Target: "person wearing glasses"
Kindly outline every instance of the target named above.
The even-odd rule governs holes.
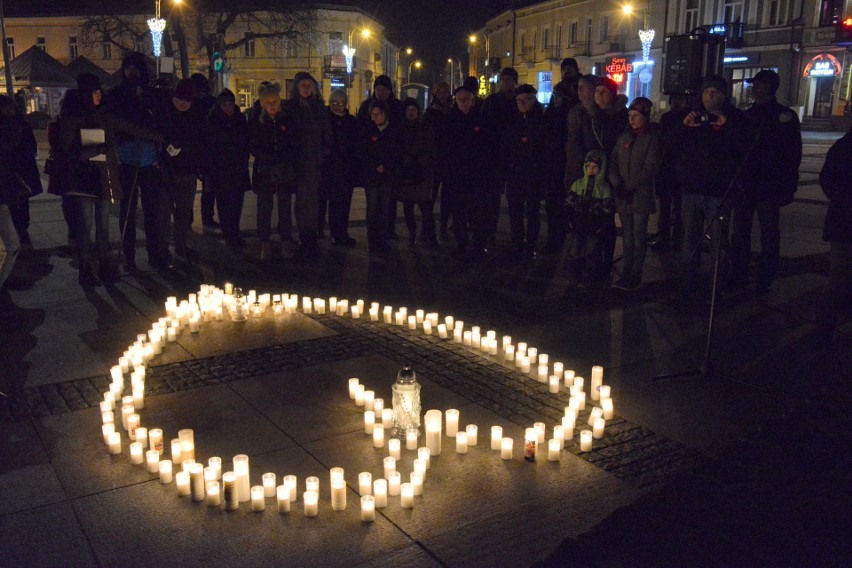
[[[349,236],[348,229],[351,201],[356,179],[355,164],[355,143],[357,120],[348,110],[348,96],[343,89],[334,89],[329,98],[328,114],[331,127],[331,136],[330,151],[326,157],[322,168],[320,187],[320,201],[318,227],[322,227],[327,213],[329,229],[333,245],[352,248],[356,245],[355,239]]]
[[[506,166],[506,189],[510,221],[513,254],[525,260],[535,259],[537,252],[537,245],[540,229],[540,205],[544,195],[547,178],[546,173],[547,168],[548,132],[543,109],[536,97],[537,90],[529,84],[523,84],[516,91],[515,100],[517,109],[503,133],[502,142],[503,161]]]

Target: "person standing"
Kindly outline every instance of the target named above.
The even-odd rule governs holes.
[[[623,265],[622,278],[614,283],[612,287],[630,291],[639,289],[642,284],[642,274],[647,244],[647,232],[649,217],[655,210],[655,178],[662,160],[662,147],[659,126],[650,122],[651,101],[640,96],[630,104],[628,111],[630,128],[619,137],[612,152],[609,167],[609,181],[615,192],[616,208],[623,230]]]
[[[550,140],[542,106],[536,98],[536,89],[527,83],[517,88],[515,97],[517,110],[507,126],[502,139],[503,155],[507,165],[507,197],[509,212],[513,253],[522,259],[531,260],[536,258],[538,237],[540,230],[540,207],[548,181],[547,160]]]
[[[748,286],[751,255],[752,222],[756,214],[760,227],[761,252],[755,277],[754,292],[759,295],[767,293],[776,277],[780,258],[780,208],[791,203],[798,185],[798,170],[802,157],[802,143],[800,122],[795,111],[779,103],[775,96],[780,83],[777,73],[771,70],[761,70],[751,80],[754,103],[744,114],[749,130],[750,146],[747,150],[749,165],[741,174],[742,199],[734,205],[732,216],[733,228],[731,247],[731,258],[733,265],[733,285],[739,287]]]
[[[815,323],[817,338],[822,346],[830,346],[837,323],[838,314],[849,311],[852,295],[852,182],[852,127],[845,135],[834,143],[827,153],[824,165],[819,178],[824,193],[829,200],[829,204],[824,226],[823,239],[830,243],[829,262],[829,276],[824,287]]]
[[[439,214],[440,226],[440,238],[442,242],[449,242],[448,226],[452,210],[452,204],[448,193],[445,189],[445,181],[447,174],[447,165],[446,144],[440,142],[446,140],[447,118],[453,107],[452,95],[449,86],[446,82],[440,81],[433,86],[431,102],[423,114],[423,120],[432,130],[435,136],[436,144],[434,157],[432,203],[434,217],[434,205],[440,197],[440,210]]]
[[[327,111],[315,80],[308,72],[298,72],[295,77],[289,99],[283,104],[284,112],[293,119],[299,134],[299,142],[295,174],[296,192],[295,214],[302,251],[312,251],[316,249],[318,236],[319,188],[322,165],[331,145],[331,132]]]
[[[299,149],[298,145],[299,141],[295,121],[283,112],[280,94],[280,84],[270,83],[260,90],[261,111],[253,122],[249,124],[249,149],[254,158],[252,181],[252,187],[257,196],[257,232],[260,242],[260,260],[265,261],[271,259],[271,222],[274,202],[277,197],[278,213],[278,229],[285,251],[288,256],[294,247],[292,235],[291,199],[295,182],[295,163]]]
[[[684,94],[670,95],[669,102],[670,109],[660,117],[660,123],[663,158],[661,166],[657,176],[656,191],[659,202],[656,235],[648,242],[653,249],[665,249],[672,245],[678,251],[682,242],[681,189],[677,179],[677,165],[681,152],[679,140],[683,120],[689,112],[688,99]]]
[[[408,232],[410,247],[417,243],[417,227],[414,210],[415,206],[419,207],[422,219],[421,239],[434,246],[438,245],[432,209],[433,161],[435,143],[434,134],[429,125],[422,120],[419,107],[415,99],[407,98],[402,104],[404,118],[400,131],[400,141],[402,145],[402,157],[396,196],[403,204],[404,216]]]
[[[389,115],[390,110],[388,104],[380,99],[371,101],[369,110],[372,124],[367,130],[362,130],[356,145],[359,166],[366,193],[368,240],[370,252],[383,252],[388,250],[388,219],[392,197],[398,180],[401,157],[401,145],[398,129],[390,120]]]
[[[202,171],[200,177],[202,187],[200,209],[203,231],[208,232],[214,232],[221,227],[215,220],[215,213],[218,207],[216,192],[208,181],[207,171]],[[202,117],[207,117],[215,105],[216,99],[211,93],[210,83],[207,77],[200,73],[193,73],[190,77],[196,89],[196,95],[193,104]]]
[[[318,226],[321,227],[327,209],[329,230],[333,245],[353,248],[358,243],[348,233],[349,218],[354,187],[356,182],[355,148],[356,130],[356,118],[348,111],[348,96],[344,90],[336,89],[330,94],[328,112],[331,129],[330,152],[326,155],[322,170],[320,185],[320,202]]]
[[[240,235],[240,222],[245,193],[252,188],[248,173],[249,151],[248,124],[246,118],[236,105],[235,95],[228,89],[224,89],[215,97],[215,102],[206,119],[205,157],[206,161],[206,182],[215,193],[222,234],[227,246],[240,248],[245,246],[245,241]]]
[[[154,269],[167,270],[172,268],[171,257],[168,248],[169,199],[158,163],[159,152],[156,144],[125,135],[118,135],[116,148],[120,164],[120,181],[125,195],[120,204],[120,225],[125,266],[128,271],[136,272],[136,213],[140,198],[144,216],[145,241],[149,265]],[[107,93],[104,102],[108,111],[115,116],[138,126],[150,126],[156,122],[157,97],[151,85],[145,56],[138,52],[130,52],[123,58],[120,72],[122,83]]]

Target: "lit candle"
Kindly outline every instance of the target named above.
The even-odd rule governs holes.
[[[466,432],[458,432],[456,436],[456,453],[463,454],[468,453],[468,440]]]
[[[374,410],[375,391],[371,390],[364,390],[364,404],[365,410]]]
[[[116,432],[112,432],[108,437],[108,449],[110,454],[114,455],[121,454],[122,450],[120,433]]]
[[[115,422],[115,413],[112,411],[105,411],[107,412],[102,412],[102,423],[105,424],[114,424]]]
[[[530,364],[535,366],[537,362],[538,352],[537,348],[531,347],[529,347],[527,351],[527,356],[530,360]]]
[[[149,473],[159,473],[159,453],[155,450],[149,450],[145,452],[146,460],[146,468]]]
[[[489,345],[489,354],[495,357],[498,353],[498,344],[496,338],[492,338],[490,339],[489,340],[490,344]]]
[[[320,485],[319,478],[315,476],[310,476],[305,479],[306,490],[316,492],[319,496],[320,489]]]
[[[563,376],[564,370],[564,364],[561,362],[554,362],[553,367],[553,374],[560,378],[560,380]]]
[[[358,384],[355,389],[355,404],[360,407],[360,406],[364,406],[364,394],[366,389],[364,385]]]
[[[463,335],[462,330],[461,330],[457,328],[453,330],[453,341],[456,343],[463,343]]]
[[[401,508],[405,508],[409,509],[414,507],[414,491],[413,487],[411,483],[402,483],[400,490],[400,500]]]
[[[510,344],[504,347],[504,359],[509,362],[514,361],[515,357],[515,349],[514,345]]]
[[[603,414],[603,409],[596,407],[591,410],[590,416],[588,420],[588,425],[592,426],[596,418],[602,418]]]
[[[388,483],[386,479],[377,479],[373,481],[373,495],[375,499],[375,508],[383,508],[387,506],[388,487]]]
[[[363,496],[366,495],[372,495],[372,474],[369,472],[360,472],[359,475],[359,494]]]
[[[183,460],[190,459],[195,459],[194,432],[192,429],[183,429],[178,431],[178,436],[181,442],[181,456]]]
[[[406,431],[406,450],[416,450],[418,441],[418,430],[413,428]]]
[[[109,446],[109,435],[115,432],[115,425],[112,423],[102,424],[102,432],[104,443]]]
[[[224,294],[229,295],[233,294],[233,292],[234,288],[232,283],[228,282],[227,281],[224,285]]]
[[[464,331],[463,334],[463,344],[466,346],[471,346],[472,342],[472,335],[471,331]]]
[[[166,331],[167,336],[166,334],[167,340],[169,342],[175,342],[177,338],[177,329],[173,327],[169,327]]]
[[[198,502],[203,501],[205,497],[204,465],[200,463],[193,463],[190,467],[188,471],[190,478],[192,498],[193,501]]]
[[[360,380],[357,378],[351,378],[348,380],[349,390],[349,398],[353,400],[355,399],[356,390],[358,385],[360,384]]]
[[[395,315],[395,325],[400,326],[402,326],[404,322],[404,316],[402,312],[398,311]]]
[[[611,397],[611,387],[608,385],[601,385],[598,390],[599,390],[599,396],[601,400],[606,399]]]
[[[329,308],[332,312],[336,313],[337,311],[338,299],[335,297],[330,297],[329,300]]]
[[[382,428],[391,428],[393,424],[393,410],[390,408],[384,408],[382,411]]]
[[[592,442],[593,432],[589,430],[582,430],[580,433],[580,450],[583,452],[587,452],[592,450]]]
[[[133,413],[127,417],[127,428],[128,436],[130,440],[135,441],[136,437],[135,432],[140,424],[140,418],[139,414]]]
[[[341,511],[345,509],[347,504],[346,486],[344,480],[335,478],[331,484],[331,503],[333,511]]]
[[[504,348],[511,344],[512,344],[512,337],[509,335],[506,335],[502,336],[502,344]]]
[[[575,372],[572,370],[565,370],[564,373],[564,386],[570,389],[571,386],[573,386],[575,376]]]
[[[565,439],[572,439],[576,423],[576,412],[569,407],[566,411],[566,413],[562,419],[561,424],[562,422],[563,434]]]
[[[303,493],[304,511],[304,517],[316,517],[318,514],[318,492],[309,490]]]
[[[237,499],[241,502],[247,502],[251,499],[250,490],[250,477],[249,456],[244,454],[240,454],[233,457],[233,468],[236,478]]]
[[[175,477],[178,496],[182,497],[191,495],[190,477],[189,472],[184,471],[180,471],[175,474]]]
[[[411,330],[415,330],[417,329],[417,325],[416,318],[415,316],[409,316],[408,319],[408,329]]]
[[[428,447],[419,447],[418,450],[418,458],[424,462],[426,469],[429,469],[431,465],[430,451]]]
[[[603,383],[603,375],[604,371],[602,366],[592,366],[591,383],[591,400],[599,400],[600,397],[599,388]]]
[[[426,446],[429,450],[431,456],[440,455],[442,442],[442,415],[441,411],[432,409],[426,412],[424,418],[426,433]]]
[[[221,479],[222,471],[222,461],[221,457],[214,456],[208,459],[208,465],[211,470],[214,471],[215,477],[213,478],[217,480]]]
[[[564,429],[562,425],[557,425],[553,427],[553,439],[558,439],[560,452],[564,447]]]
[[[572,390],[577,389],[575,390],[584,391],[584,385],[585,381],[583,377],[574,377],[573,382],[573,386]]]
[[[224,472],[222,476],[224,500],[226,510],[237,510],[239,507],[239,497],[237,487],[237,478],[235,472]]]
[[[575,390],[573,394],[573,398],[577,401],[579,410],[584,410],[586,406],[586,393],[583,391]]]
[[[288,475],[283,477],[283,485],[288,488],[289,492],[289,500],[292,502],[296,502],[298,497],[297,484],[297,477],[294,475]]]
[[[551,375],[548,380],[549,386],[549,392],[553,394],[558,394],[560,390],[560,377],[557,375]],[[545,366],[544,369],[548,369]]]
[[[549,364],[549,355],[547,354],[539,354],[538,359],[538,364],[548,366]]]
[[[276,496],[278,514],[289,513],[291,508],[290,501],[290,488],[286,485],[283,484],[276,487]]]
[[[370,320],[373,321],[378,321],[379,317],[379,312],[378,308],[370,308],[369,312]]]
[[[519,342],[517,345],[517,353],[521,354],[522,355],[526,355],[526,353],[528,345],[526,342]]]
[[[220,486],[218,481],[214,480],[210,480],[206,482],[206,501],[208,506],[220,507],[221,503],[221,499]]]
[[[393,308],[390,306],[385,306],[383,309],[383,319],[384,323],[389,324],[393,323],[392,322],[392,312]]]
[[[173,469],[171,460],[163,460],[158,463],[159,474],[160,484],[168,484],[172,482],[173,476]]]
[[[391,496],[396,496],[400,495],[401,475],[399,471],[395,471],[390,474],[387,480],[388,484],[388,494]]]
[[[375,513],[376,505],[375,498],[371,495],[363,495],[360,500],[361,505],[360,516],[362,522],[371,522],[375,521]]]
[[[389,479],[390,475],[396,470],[396,457],[388,456],[383,459],[384,477],[385,479]]]
[[[525,461],[535,461],[536,457],[538,440],[538,433],[536,428],[525,428],[524,457]]]
[[[381,398],[375,398],[373,405],[373,410],[377,418],[381,419],[382,413],[384,409],[384,400]]]
[[[603,413],[603,418],[608,420],[613,418],[614,414],[613,402],[611,398],[607,398],[605,399],[601,399],[601,406]]]
[[[380,448],[384,447],[385,443],[384,436],[384,429],[382,428],[375,427],[373,433],[373,444],[374,448]]]
[[[423,322],[423,330],[426,335],[432,335],[432,327],[431,322],[427,320]]]
[[[561,456],[560,449],[560,440],[553,438],[548,441],[548,461],[559,461]]]
[[[467,442],[469,446],[476,446],[478,442],[478,427],[472,424],[466,426]]]
[[[448,335],[447,330],[447,326],[442,323],[437,326],[439,338],[443,339],[447,339]]]
[[[276,474],[271,472],[263,473],[262,479],[262,483],[264,491],[264,497],[269,497],[267,498],[275,497],[276,493]]]
[[[593,437],[596,439],[601,439],[604,434],[605,424],[606,422],[604,418],[600,417],[599,418],[595,418],[593,426]]]
[[[453,316],[446,316],[444,320],[445,324],[448,329],[453,329],[455,328],[454,324],[455,324]]]
[[[148,447],[148,429],[144,427],[137,427],[135,431],[136,441],[140,443],[144,449]]]
[[[460,412],[456,409],[448,409],[446,412],[446,437],[456,437],[458,430],[459,418]]]
[[[418,458],[413,461],[413,468],[414,472],[421,473],[424,479],[426,474],[427,468],[426,462],[422,459]]]
[[[500,450],[501,446],[501,442],[503,431],[502,426],[491,426],[491,450]]]
[[[375,412],[371,410],[364,413],[364,428],[365,434],[372,435],[374,430],[375,424]]]
[[[302,304],[303,312],[307,314],[311,313],[312,309],[312,303],[310,298],[304,297],[302,299]]]
[[[164,452],[163,435],[162,429],[156,428],[148,431],[149,444],[150,448],[157,451],[161,456]]]
[[[504,437],[501,441],[501,459],[506,460],[511,460],[513,457],[513,439],[508,437]]]

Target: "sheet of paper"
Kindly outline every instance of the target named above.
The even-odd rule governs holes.
[[[105,143],[105,133],[103,129],[80,129],[81,143],[84,146],[96,145]]]

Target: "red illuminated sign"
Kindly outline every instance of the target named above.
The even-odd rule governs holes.
[[[613,75],[618,74],[633,73],[633,63],[624,57],[613,57],[608,65],[605,66],[605,72],[611,76],[616,82],[620,82]]]
[[[841,75],[842,68],[840,63],[837,58],[830,54],[818,54],[806,65],[803,74],[806,77],[824,77],[837,76]]]
[[[624,82],[625,78],[625,77],[624,73],[613,73],[609,76],[614,82],[618,84],[622,84]]]

